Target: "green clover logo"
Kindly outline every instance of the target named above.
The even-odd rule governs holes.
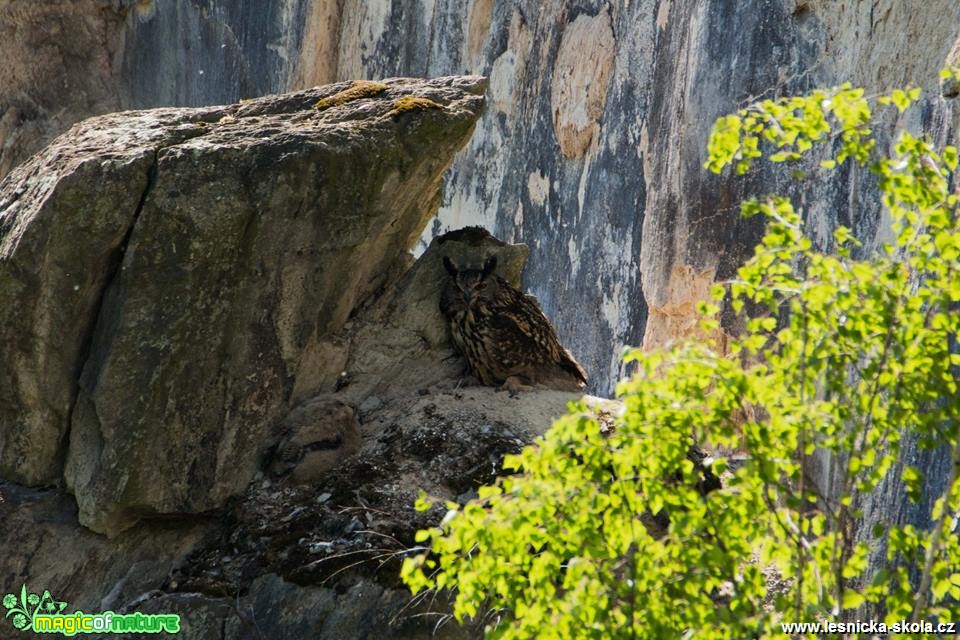
[[[8,609],[4,617],[8,618],[12,617],[11,622],[15,628],[23,631],[30,630],[33,626],[34,619],[37,614],[57,615],[62,613],[68,603],[55,600],[49,590],[44,590],[42,596],[35,593],[28,593],[25,584],[21,587],[19,598],[14,594],[5,594],[2,600],[3,607]]]

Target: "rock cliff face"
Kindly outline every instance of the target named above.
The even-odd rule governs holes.
[[[439,267],[429,244],[449,229],[478,224],[530,250],[523,277],[600,393],[608,393],[621,373],[620,346],[657,344],[689,332],[696,302],[715,279],[729,277],[762,231],[736,215],[742,198],[770,190],[791,191],[822,238],[838,221],[853,227],[868,249],[885,232],[881,210],[866,176],[848,169],[818,183],[795,185],[782,170],[762,168],[741,178],[708,175],[701,167],[713,118],[753,101],[848,81],[874,92],[911,83],[929,90],[919,114],[882,123],[882,136],[921,126],[941,142],[955,138],[959,116],[954,101],[938,97],[935,72],[960,56],[960,6],[954,0],[845,2],[818,0],[567,0],[559,2],[488,0],[75,0],[59,3],[10,0],[0,3],[0,175],[8,174],[0,221],[0,329],[5,347],[0,375],[0,476],[33,485],[65,478],[78,497],[82,522],[117,536],[114,547],[76,527],[71,507],[55,495],[4,485],[0,509],[27,519],[0,518],[0,538],[28,547],[21,530],[40,519],[59,523],[42,544],[77,540],[77,552],[148,568],[84,583],[81,566],[54,566],[45,555],[25,554],[0,574],[76,585],[77,593],[111,584],[112,602],[130,602],[149,588],[185,580],[207,595],[256,578],[237,619],[225,600],[201,601],[197,614],[223,637],[237,637],[297,580],[317,588],[303,598],[319,611],[343,606],[345,593],[362,602],[390,601],[390,584],[332,581],[293,562],[277,570],[276,557],[303,559],[318,549],[378,548],[347,519],[320,539],[316,523],[332,515],[295,488],[246,487],[246,479],[283,470],[304,479],[354,444],[370,454],[353,490],[368,497],[397,470],[381,466],[414,431],[400,410],[434,426],[422,450],[442,454],[472,441],[455,433],[454,424],[467,423],[493,452],[507,451],[562,405],[562,397],[542,398],[520,428],[494,411],[500,399],[477,392],[474,423],[453,409],[460,391],[436,387],[460,372],[435,356],[444,343],[423,305]],[[489,76],[487,111],[477,116],[476,81],[426,85],[392,82],[383,98],[315,115],[309,106],[355,80],[474,73]],[[929,505],[909,506],[894,481],[865,509],[869,517],[923,523]],[[288,405],[339,387],[338,397],[313,399],[325,408],[343,402],[356,414],[299,432],[311,405],[287,416]],[[154,523],[131,526],[142,515],[210,511],[240,525],[236,539],[202,515],[168,532]],[[341,184],[363,156],[383,158],[384,171],[335,197],[320,185]],[[82,125],[30,162],[28,157],[87,115],[172,105],[203,108],[112,116]],[[434,98],[448,108],[387,117],[389,100],[410,92]],[[167,450],[153,438],[140,450],[144,411],[164,417],[160,426],[186,435]],[[913,464],[930,468],[934,492],[946,477],[946,453],[918,452]],[[444,400],[394,404],[398,392],[418,384]],[[281,460],[258,469],[254,443],[274,446]],[[168,575],[173,555],[158,550],[169,537],[185,541],[175,554],[183,575]],[[468,490],[434,467],[433,482],[450,496]],[[416,235],[425,258],[397,282]],[[524,249],[492,243],[482,249],[511,255],[516,278]],[[189,356],[214,345],[222,358],[212,370]],[[476,131],[439,185],[440,174],[478,116]],[[226,107],[208,107],[290,89],[298,93]],[[399,504],[411,496],[387,492],[368,504]],[[201,275],[184,266],[201,254],[213,267]],[[158,273],[183,284],[162,292],[152,287]],[[163,460],[156,485],[139,462]],[[267,538],[270,563],[248,550]],[[277,258],[277,247],[297,247],[304,253]],[[829,483],[831,462],[822,459],[819,474]],[[149,345],[135,338],[147,329],[158,338]],[[266,531],[266,521],[301,514]],[[181,606],[187,596],[176,595],[163,606]],[[304,538],[303,546],[284,546],[289,536]],[[90,184],[100,185],[96,201],[87,200]],[[398,353],[418,366],[397,366]],[[347,297],[323,293],[342,286]]]
[[[937,74],[960,35],[960,7],[951,0],[912,3],[904,0],[844,3],[815,0],[762,0],[750,3],[681,0],[518,2],[499,0],[285,0],[225,2],[206,0],[86,0],[42,6],[29,0],[8,0],[0,9],[6,65],[0,74],[0,175],[84,116],[125,108],[219,104],[269,93],[343,80],[476,73],[490,77],[490,105],[467,149],[449,171],[441,211],[420,244],[447,229],[478,223],[504,238],[529,243],[532,257],[523,283],[538,296],[570,348],[590,373],[596,392],[610,392],[620,372],[621,345],[656,344],[689,331],[694,305],[713,279],[731,274],[760,231],[738,219],[738,202],[746,195],[787,185],[786,175],[766,169],[739,180],[707,176],[701,168],[707,135],[714,118],[752,100],[848,81],[873,91],[910,83],[935,91]],[[812,224],[824,230],[844,218],[870,239],[878,229],[879,203],[858,196],[860,176],[846,174],[803,190]],[[923,119],[937,136],[949,137],[955,115],[949,103],[933,98]],[[890,121],[889,130],[921,123]]]

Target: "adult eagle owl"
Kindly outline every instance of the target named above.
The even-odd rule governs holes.
[[[481,269],[461,269],[446,255],[442,262],[450,277],[441,295],[440,310],[449,321],[454,344],[466,359],[473,374],[485,385],[502,385],[512,391],[536,386],[575,391],[585,387],[586,374],[570,353],[561,345],[551,324],[540,308],[535,298],[524,294],[494,273],[497,261],[495,256],[488,258]]]

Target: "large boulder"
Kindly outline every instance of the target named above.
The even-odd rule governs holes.
[[[443,172],[469,136],[483,104],[483,80],[475,77],[453,77],[430,81],[398,79],[380,83],[344,83],[230,106],[121,113],[84,121],[10,175],[0,188],[0,476],[27,484],[53,483],[62,473],[77,499],[81,524],[114,535],[144,515],[205,512],[244,489],[256,469],[259,446],[270,423],[283,416],[294,390],[308,390],[324,378],[323,337],[341,329],[355,307],[395,273],[436,209]]]

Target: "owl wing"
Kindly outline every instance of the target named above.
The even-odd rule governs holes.
[[[560,367],[575,377],[578,381],[586,386],[587,378],[586,372],[567,349],[561,346],[561,356],[558,363]]]
[[[529,309],[529,315],[537,314],[542,320],[538,325],[544,329],[542,339],[545,344],[549,345],[548,349],[551,354],[553,361],[584,384],[586,384],[587,378],[586,372],[567,349],[561,345],[552,325],[540,307],[538,300],[534,296],[527,294],[522,294],[524,301],[524,306]]]
[[[520,349],[524,359],[533,364],[549,363],[558,365],[581,382],[586,384],[586,373],[569,352],[561,345],[552,325],[541,309],[535,297],[512,290],[511,303],[501,307],[491,320],[496,330],[505,336],[519,333],[535,345],[535,349]]]

